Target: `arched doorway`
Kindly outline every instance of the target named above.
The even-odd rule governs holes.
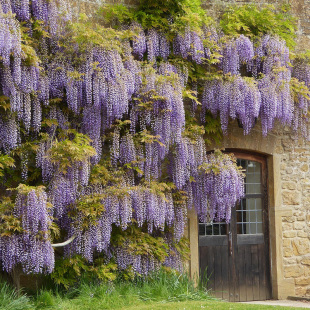
[[[245,184],[245,196],[239,204],[232,209],[232,215],[230,225],[223,222],[211,222],[207,220],[203,223],[199,223],[199,255],[200,277],[208,280],[206,281],[207,288],[212,289],[214,296],[231,301],[241,301],[264,300],[271,298],[268,219],[267,178],[267,162],[265,156],[234,152],[238,160],[238,164],[242,166],[246,175]]]

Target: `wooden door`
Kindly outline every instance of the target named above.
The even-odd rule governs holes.
[[[271,298],[268,226],[267,187],[266,159],[262,157],[235,153],[238,160],[238,164],[243,166],[246,175],[245,184],[245,196],[239,204],[232,209],[232,215],[230,225],[223,222],[211,222],[199,223],[199,239],[200,273],[201,278],[216,297],[231,301],[241,301],[264,300]]]

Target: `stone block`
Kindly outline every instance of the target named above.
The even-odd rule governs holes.
[[[305,256],[307,257],[303,257],[301,261],[301,265],[302,264],[310,266],[310,256]]]
[[[298,237],[303,238],[308,238],[308,233],[304,231],[298,231],[297,234]]]
[[[305,212],[298,210],[297,210],[293,212],[293,215],[296,216],[301,217],[299,216],[304,216],[305,214]]]
[[[286,238],[293,238],[297,236],[297,232],[295,231],[285,231],[287,232],[283,232],[283,237]]]
[[[292,247],[286,247],[288,248],[284,248],[283,251],[283,256],[286,257],[290,257],[294,256],[294,252]]]
[[[293,172],[293,168],[290,167],[286,169],[286,174],[292,174]]]
[[[309,241],[308,238],[303,238],[301,239],[295,240],[292,242],[295,255],[299,255],[308,254],[310,251]]]
[[[310,189],[310,184],[305,184],[305,182],[302,186],[303,191],[308,191],[309,193]]]
[[[300,216],[295,219],[298,221],[305,221],[305,216]]]
[[[303,204],[307,210],[308,208],[309,210],[310,201],[310,197],[304,196],[303,199]]]
[[[282,189],[295,190],[297,186],[295,182],[283,182],[282,185]]]
[[[295,148],[294,152],[295,151],[297,153],[306,153],[307,152],[307,148]]]
[[[295,281],[296,285],[309,285],[310,283],[310,277],[299,277],[301,278],[296,278]]]
[[[296,205],[300,204],[300,193],[294,191],[290,192],[288,191],[284,191],[282,194],[282,196],[283,204],[288,205]]]
[[[286,231],[293,230],[293,223],[283,223],[282,226],[283,231]]]
[[[303,222],[296,221],[294,224],[294,229],[297,230],[303,230],[305,227],[305,223]]]
[[[284,266],[284,274],[285,278],[296,278],[302,276],[304,272],[303,273],[303,268],[299,265],[291,265],[287,266]]]
[[[295,295],[298,296],[305,296],[307,291],[307,288],[306,287],[302,287],[298,286],[300,287],[296,287],[295,291]]]
[[[304,272],[304,276],[309,277],[310,277],[310,267],[309,266],[305,266]]]
[[[291,265],[295,264],[295,266],[297,262],[298,263],[296,260],[296,258],[285,258],[284,256],[283,261],[284,265]]]
[[[283,222],[294,223],[295,222],[295,218],[292,216],[283,216],[282,219]]]
[[[274,152],[277,154],[283,154],[284,150],[282,146],[278,146],[276,147]]]
[[[303,164],[300,168],[300,170],[304,172],[308,172],[309,168],[308,164]]]
[[[285,163],[281,163],[280,166],[280,170],[285,170],[287,168],[287,164]]]

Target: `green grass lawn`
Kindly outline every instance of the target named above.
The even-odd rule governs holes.
[[[36,297],[35,302],[36,309],[50,309],[73,310],[99,310],[103,309],[124,310],[141,310],[146,309],[163,310],[210,309],[217,309],[221,310],[238,309],[242,309],[246,310],[251,309],[282,309],[287,310],[292,308],[261,305],[254,305],[238,303],[230,303],[217,300],[204,292],[190,288],[186,291],[181,291],[177,282],[175,288],[163,283],[162,285],[155,283],[146,283],[139,286],[124,284],[118,285],[112,289],[105,285],[97,286],[93,286],[83,285],[78,292],[79,296],[73,297],[69,295],[56,295],[50,291],[43,291]],[[303,309],[301,308],[293,308],[295,309]]]
[[[64,300],[48,308],[44,307],[44,308],[37,307],[36,309],[51,309],[74,310],[99,310],[103,309],[128,310],[153,310],[182,310],[203,309],[234,310],[241,309],[245,310],[266,309],[284,310],[295,309],[305,309],[303,308],[296,308],[275,306],[257,305],[253,305],[238,303],[230,303],[219,301],[192,301],[170,302],[159,302],[131,300],[126,306],[122,300],[122,296],[120,296],[120,302],[118,306],[116,304],[108,306],[105,301],[95,298],[91,300],[82,299],[76,299],[64,301]]]
[[[101,310],[105,309],[118,310],[141,310],[145,309],[164,310],[220,309],[218,310],[241,309],[247,310],[250,309],[281,309],[288,310],[293,308],[258,305],[253,305],[238,303],[230,303],[217,300],[211,296],[203,287],[195,287],[187,276],[162,272],[150,278],[131,282],[117,281],[110,283],[89,283],[89,281],[82,281],[73,288],[66,290],[62,288],[53,286],[28,295],[24,294],[17,295],[14,289],[5,282],[0,280],[0,310],[43,310],[47,309],[62,310]]]
[[[246,310],[249,309],[265,309],[288,310],[292,308],[284,307],[280,307],[260,305],[253,305],[237,303],[229,303],[217,301],[185,301],[183,302],[173,302],[168,304],[162,303],[153,304],[149,305],[142,305],[142,304],[138,307],[136,306],[120,308],[121,309],[131,310],[138,309],[152,309],[157,310],[161,309],[166,310],[173,310],[171,309],[180,310],[203,309],[212,309],[227,310],[231,309],[233,310],[242,309]],[[303,308],[294,308],[295,309],[305,309]]]

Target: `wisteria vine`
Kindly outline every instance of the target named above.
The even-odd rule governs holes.
[[[52,222],[62,233],[59,238],[74,238],[64,249],[65,256],[80,254],[90,263],[101,254],[108,260],[114,259],[120,271],[131,270],[138,275],[146,275],[164,265],[181,271],[184,257],[177,249],[183,238],[188,209],[194,208],[200,220],[230,220],[231,209],[243,196],[243,175],[232,156],[218,152],[207,154],[203,127],[207,121],[207,113],[220,117],[222,132],[228,133],[230,119],[237,119],[247,135],[260,119],[263,135],[267,135],[274,127],[277,121],[290,126],[308,138],[308,118],[310,75],[310,63],[306,57],[291,62],[288,48],[282,39],[266,34],[254,39],[241,35],[229,37],[208,24],[201,24],[199,30],[189,24],[176,30],[173,17],[166,21],[174,31],[166,34],[161,27],[144,27],[137,20],[126,22],[117,30],[93,24],[87,29],[87,21],[73,23],[69,6],[65,2],[50,0],[21,1],[0,0],[0,107],[3,111],[0,116],[0,151],[16,158],[19,182],[28,185],[16,185],[17,193],[8,196],[14,202],[14,208],[5,215],[16,221],[16,232],[7,231],[0,236],[0,259],[3,269],[9,272],[20,263],[26,273],[52,272],[55,263],[50,231]],[[154,251],[144,252],[141,240],[164,245],[161,257]],[[142,238],[138,241],[130,233],[131,229]],[[118,240],[119,236],[128,237],[123,243]]]

